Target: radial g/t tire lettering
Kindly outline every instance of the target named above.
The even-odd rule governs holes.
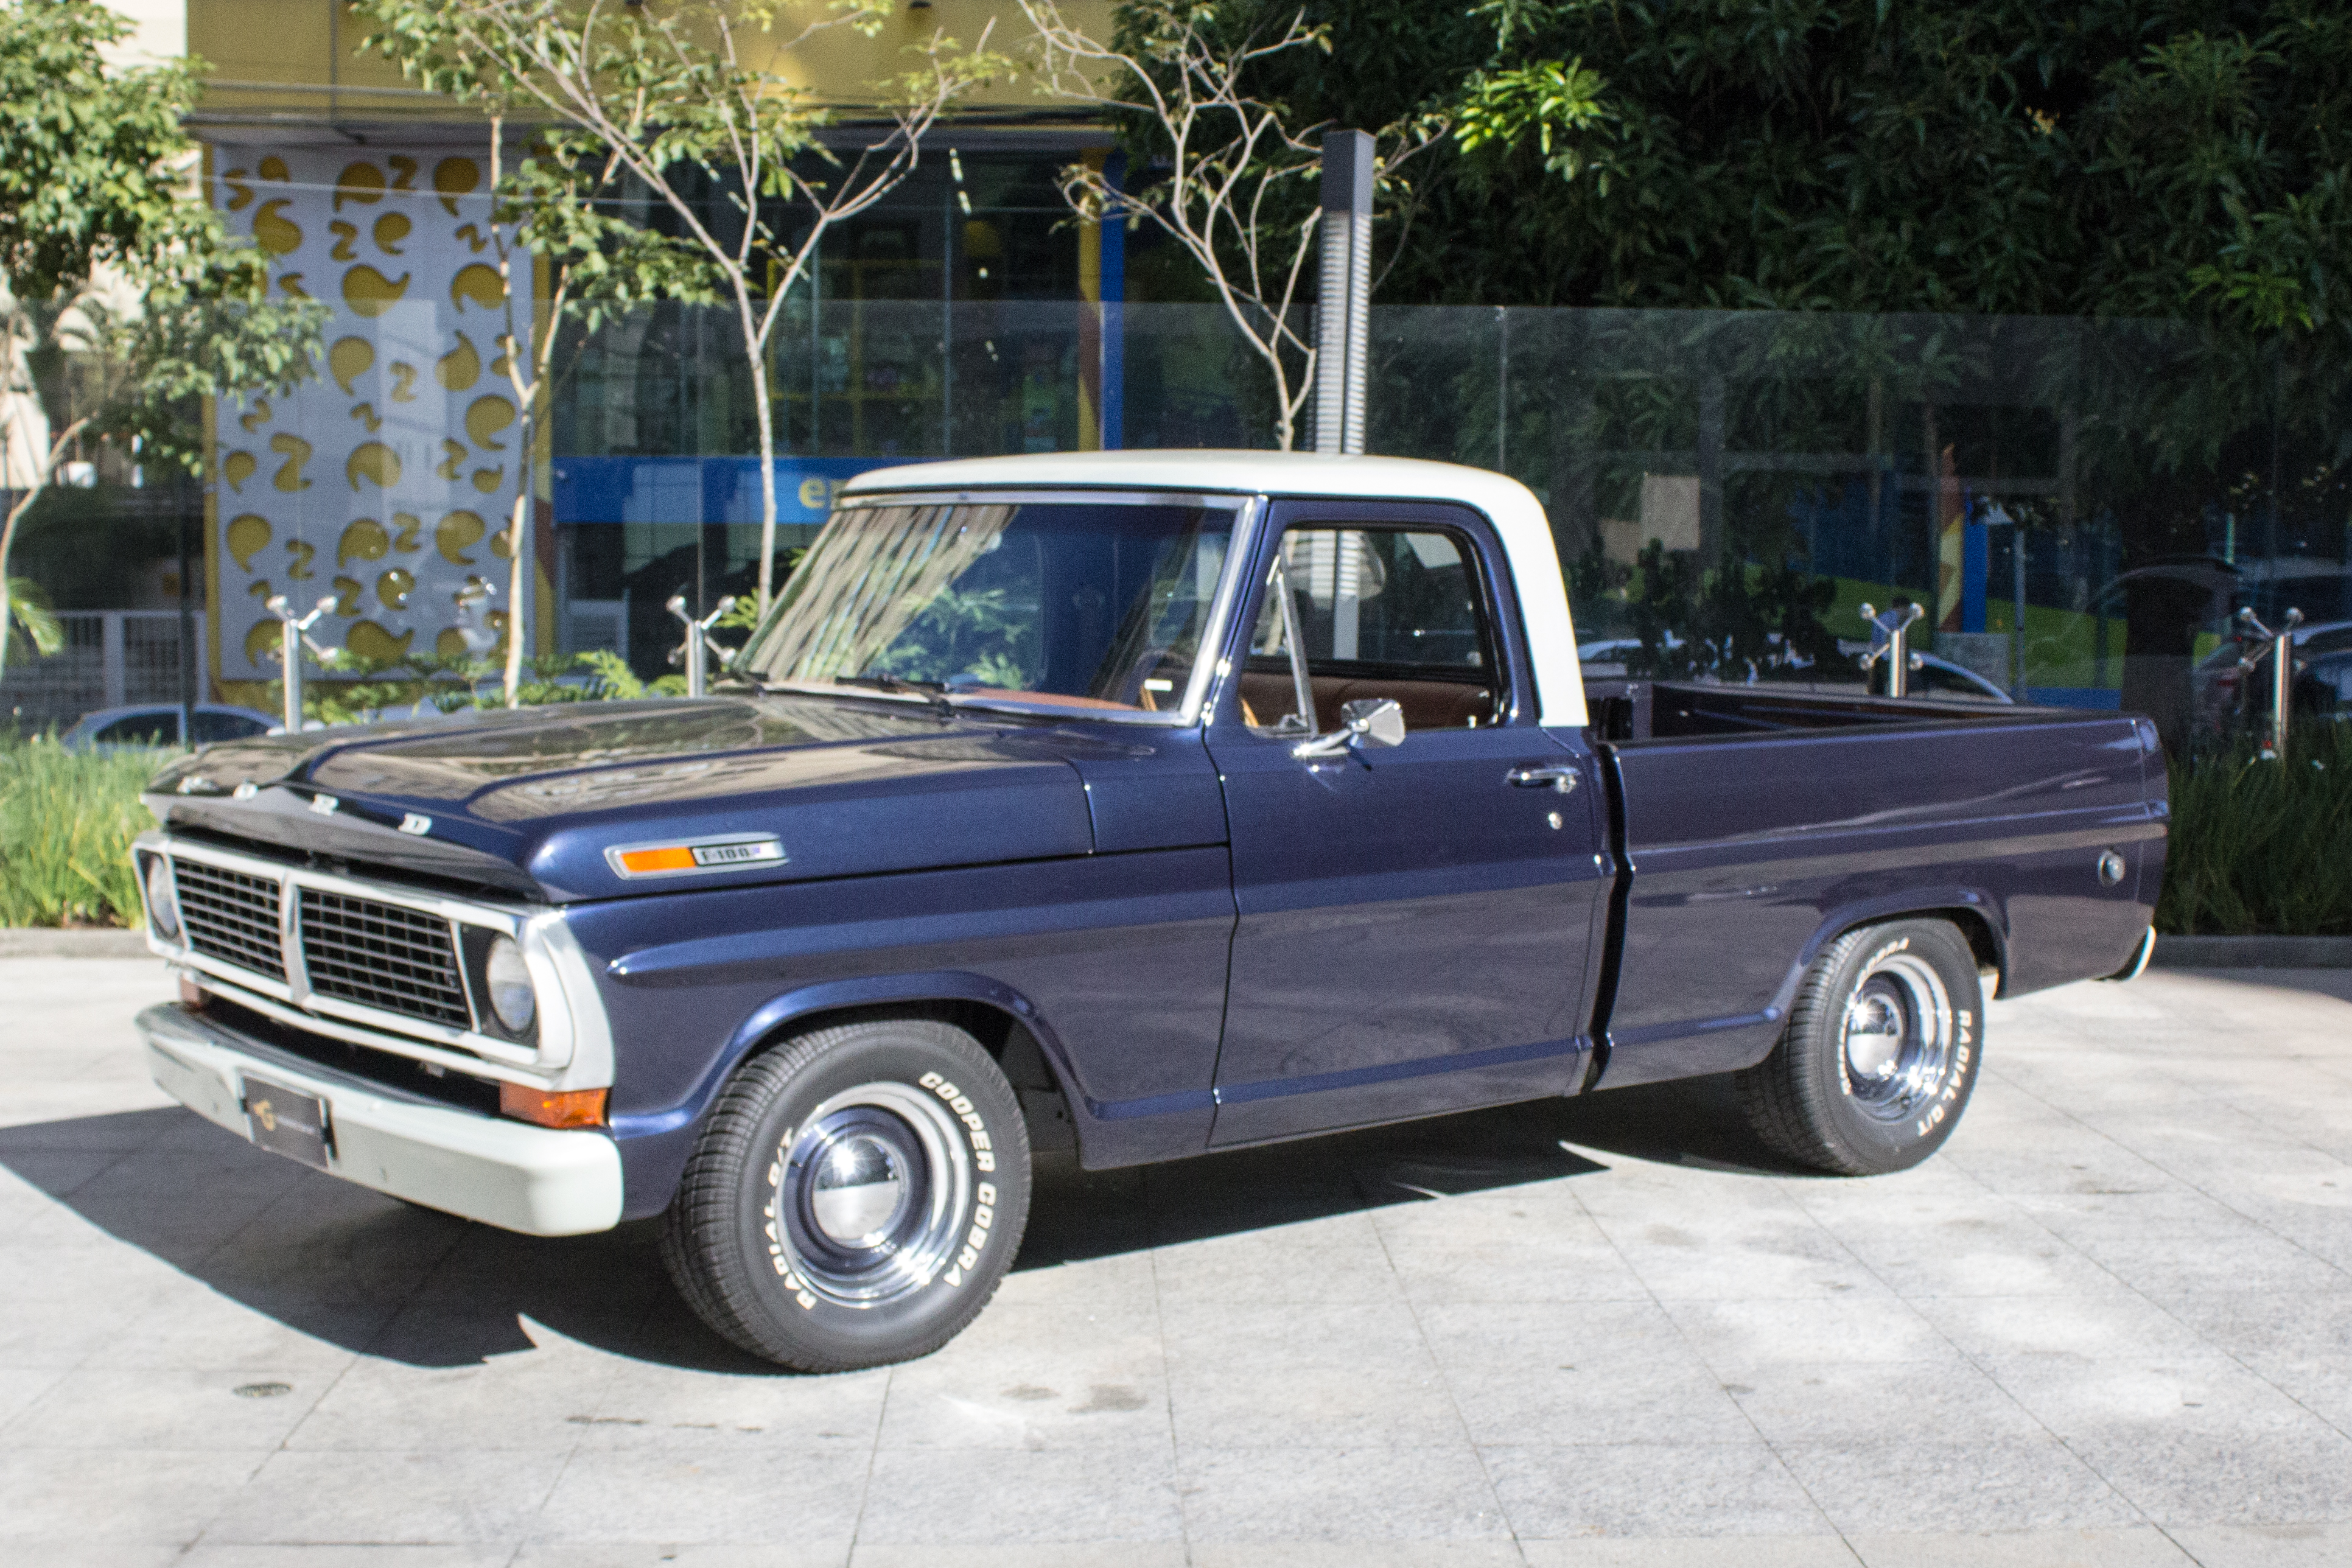
[[[919,1357],[947,1342],[985,1307],[1020,1246],[1030,1200],[1030,1152],[1018,1100],[987,1052],[966,1032],[938,1020],[875,1019],[810,1032],[751,1060],[722,1090],[663,1222],[662,1252],[668,1272],[693,1310],[718,1332],[751,1353],[800,1371],[834,1372]]]
[[[1792,1162],[1833,1174],[1872,1174],[1904,1170],[1927,1158],[1949,1137],[1970,1097],[1981,1058],[1982,1004],[1975,955],[1961,932],[1943,920],[1909,919],[1858,929],[1837,938],[1820,956],[1801,984],[1786,1029],[1769,1058],[1736,1077],[1747,1118],[1762,1142]]]

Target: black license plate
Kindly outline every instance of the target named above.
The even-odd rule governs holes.
[[[332,1140],[328,1107],[324,1101],[263,1079],[248,1076],[243,1079],[244,1107],[252,1141],[259,1146],[323,1170],[328,1169]]]

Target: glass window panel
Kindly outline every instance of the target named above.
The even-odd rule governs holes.
[[[1189,683],[1230,542],[1234,513],[1228,509],[1062,503],[858,508],[835,516],[749,648],[743,668],[762,679],[916,686],[973,698],[1012,696],[1066,704],[1160,712],[1177,708]]]

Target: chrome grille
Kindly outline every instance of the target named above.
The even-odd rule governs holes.
[[[197,952],[258,973],[282,983],[286,978],[280,931],[281,886],[277,880],[177,858],[172,864],[180,910],[190,947]]]
[[[448,922],[442,917],[384,902],[305,888],[299,888],[301,950],[310,989],[315,994],[450,1026],[467,1029],[472,1023]]]

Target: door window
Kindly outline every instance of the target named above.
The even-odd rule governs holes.
[[[1393,699],[1402,707],[1408,730],[1475,728],[1496,723],[1506,708],[1504,679],[1470,541],[1452,530],[1311,524],[1287,529],[1264,589],[1241,684],[1242,716],[1252,728],[1269,733],[1315,733],[1338,728],[1340,705],[1358,699]]]
[[[93,744],[149,747],[169,746],[176,743],[179,725],[177,711],[157,711],[150,710],[120,719],[100,730],[92,738]]]
[[[232,713],[199,711],[194,715],[194,742],[199,745],[250,737],[263,733],[268,727],[266,722],[253,717]]]

